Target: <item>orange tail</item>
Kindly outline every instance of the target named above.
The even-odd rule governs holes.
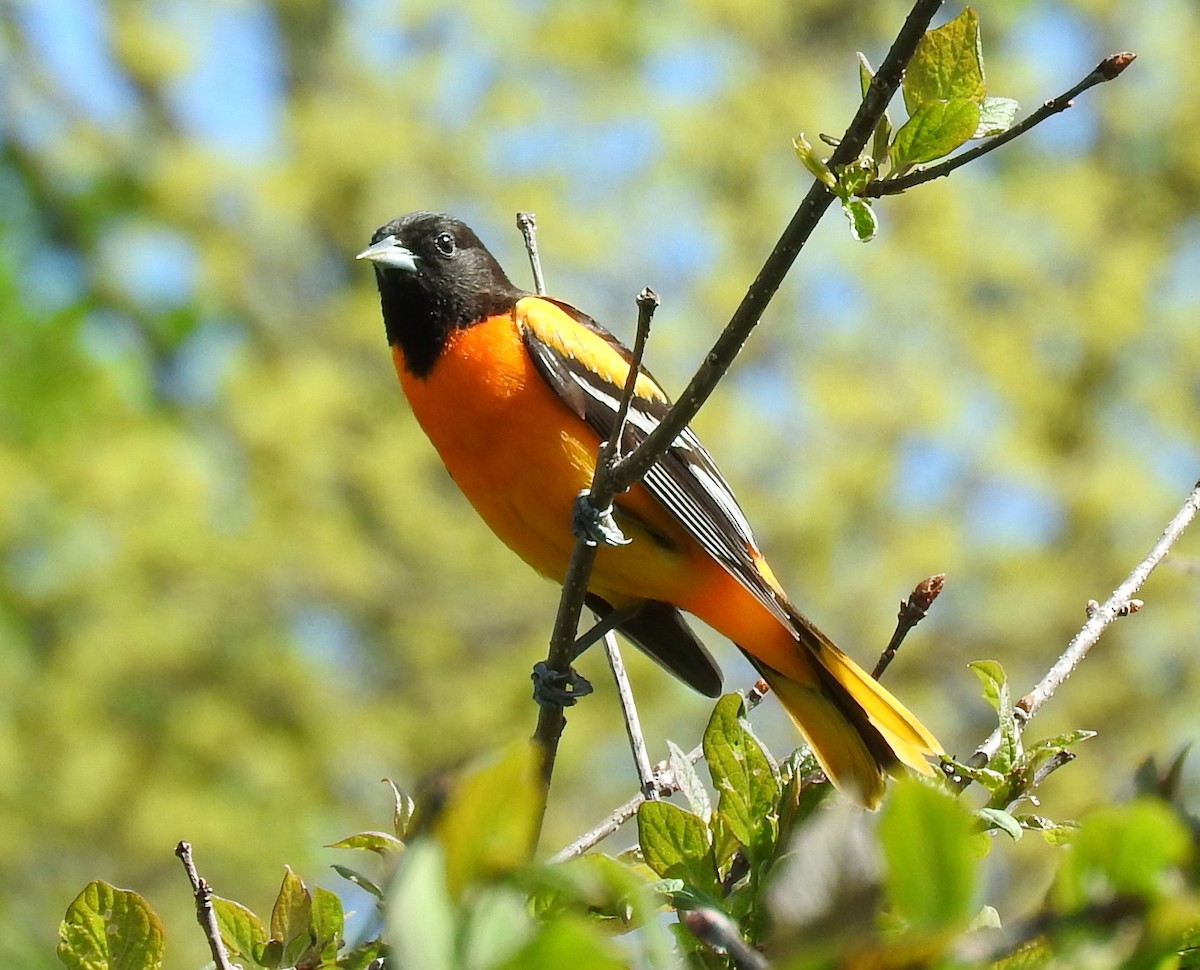
[[[798,680],[747,654],[771,687],[811,747],[831,782],[849,797],[867,808],[876,808],[885,790],[886,773],[902,765],[931,776],[935,770],[927,759],[944,753],[938,741],[899,701],[826,638],[806,618],[796,615],[803,636],[792,648],[810,662],[806,665],[816,676]]]

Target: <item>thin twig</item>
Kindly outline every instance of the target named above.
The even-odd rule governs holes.
[[[614,633],[610,632],[603,637],[606,656],[617,688],[617,693],[638,776],[641,794],[648,800],[658,800],[658,785],[655,773],[650,761],[632,690]]]
[[[1025,720],[1029,720],[1068,678],[1114,619],[1126,612],[1131,599],[1195,517],[1200,508],[1200,482],[1197,482],[1181,508],[1172,519],[1146,556],[1104,603],[1091,615],[1056,662],[1034,688],[1017,702],[1016,708],[1024,714]],[[970,764],[977,766],[987,763],[999,748],[1000,736],[998,728],[975,752]]]
[[[640,792],[614,810],[599,823],[549,858],[550,864],[562,862],[584,853],[615,832],[627,821],[635,815],[639,807],[647,798]],[[668,771],[668,763],[663,761],[653,768],[659,794],[665,797],[680,789]],[[747,714],[759,704],[769,691],[769,686],[760,679],[746,695],[744,703]],[[703,745],[699,744],[686,754],[688,763],[695,764],[703,757]]]
[[[214,963],[219,970],[234,970],[221,937],[215,911],[212,905],[212,891],[206,881],[199,876],[192,857],[192,847],[187,841],[181,841],[176,846],[175,853],[181,860],[192,887],[195,901],[197,919],[206,936]]]
[[[730,917],[712,907],[699,907],[695,909],[679,911],[679,921],[694,936],[713,951],[727,955],[737,970],[765,970],[770,966],[765,957],[742,939],[738,926]]]
[[[916,586],[906,601],[901,603],[897,617],[897,625],[887,646],[881,655],[871,675],[877,681],[890,665],[908,632],[916,626],[927,614],[928,610],[943,588],[945,577],[944,572],[927,578]]]
[[[536,240],[536,217],[532,212],[517,212],[516,219],[516,224],[522,234],[530,263],[535,287],[535,293],[540,296],[546,294],[545,285]]]
[[[875,180],[866,186],[861,195],[869,197],[879,197],[897,194],[924,183],[947,176],[957,169],[1010,142],[1048,118],[1071,107],[1075,97],[1092,87],[1118,77],[1137,56],[1135,52],[1122,52],[1108,56],[1083,79],[1063,94],[1048,101],[1019,123],[973,148],[938,164],[919,169],[902,176]]]
[[[614,466],[611,459],[619,446],[629,408],[636,386],[653,316],[659,299],[648,287],[638,295],[638,322],[636,339],[613,433],[600,449],[592,484],[586,500],[593,509],[608,510],[620,489],[614,481]],[[564,674],[569,673],[574,642],[591,572],[598,550],[597,543],[577,536],[564,578],[546,663],[548,669]],[[547,791],[552,777],[558,746],[566,722],[563,707],[544,703],[539,709],[539,715],[533,738],[542,752],[541,778]]]

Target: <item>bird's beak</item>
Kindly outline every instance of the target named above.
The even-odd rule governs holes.
[[[412,273],[417,272],[416,257],[410,250],[402,246],[395,235],[388,235],[357,254],[356,259],[367,259],[381,266],[397,269]]]

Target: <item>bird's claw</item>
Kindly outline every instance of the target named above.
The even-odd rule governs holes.
[[[565,672],[553,669],[544,660],[535,664],[531,677],[533,684],[533,698],[541,707],[557,707],[561,708],[573,706],[578,699],[593,692],[593,687],[589,681],[572,668]]]
[[[597,509],[590,503],[589,494],[586,490],[580,492],[574,504],[572,516],[572,531],[575,537],[584,539],[588,545],[595,546],[600,545],[616,547],[629,544],[631,540],[625,536],[615,522],[612,505],[603,510]]]

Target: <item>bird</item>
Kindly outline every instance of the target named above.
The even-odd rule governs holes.
[[[599,447],[612,434],[633,355],[607,329],[568,303],[516,287],[471,227],[444,213],[417,210],[381,225],[358,258],[372,263],[394,368],[412,411],[459,489],[496,536],[539,573],[561,584],[575,541],[570,524],[577,497],[591,485]],[[678,678],[705,696],[720,696],[722,671],[682,614],[691,614],[733,642],[767,681],[835,787],[864,808],[878,807],[889,775],[908,769],[930,776],[943,749],[932,733],[891,693],[868,675],[792,604],[757,545],[745,515],[707,450],[689,427],[640,481],[615,499],[612,516],[628,544],[600,547],[588,585],[587,604],[599,617],[615,615],[620,633]],[[644,367],[637,375],[622,446],[627,451],[652,431],[670,408],[670,398]]]

